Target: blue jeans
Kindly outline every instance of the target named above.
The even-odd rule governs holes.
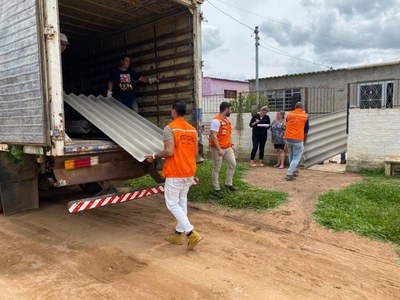
[[[138,104],[135,97],[131,98],[133,99],[121,98],[114,98],[129,108],[138,113]]]
[[[296,170],[297,167],[300,162],[302,155],[302,154],[304,147],[303,142],[294,143],[292,142],[287,142],[287,148],[289,152],[289,157],[290,165],[287,174],[289,175],[293,175]]]
[[[346,152],[344,152],[340,154],[341,158],[341,160],[346,160]]]

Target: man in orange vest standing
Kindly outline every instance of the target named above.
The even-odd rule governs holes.
[[[193,183],[194,176],[196,171],[196,158],[198,137],[196,129],[187,122],[183,117],[186,113],[186,104],[182,101],[177,101],[172,105],[171,114],[173,121],[165,127],[163,136],[164,144],[164,149],[162,152],[145,156],[148,162],[151,163],[156,159],[165,158],[166,160],[163,169],[163,175],[166,179],[164,192],[166,205],[177,221],[177,225],[174,233],[167,237],[167,241],[180,245],[184,243],[184,238],[183,233],[185,233],[188,240],[187,245],[188,250],[192,250],[202,239],[191,224],[187,216],[187,195],[190,187]]]
[[[296,169],[301,159],[309,128],[309,119],[308,114],[303,111],[303,106],[301,102],[296,102],[294,111],[289,112],[286,119],[286,130],[284,136],[289,153],[289,157],[290,165],[285,179],[289,181],[294,180],[295,176],[297,176],[297,172]]]
[[[233,146],[231,142],[231,134],[232,130],[231,125],[228,119],[231,113],[230,102],[222,102],[220,105],[220,112],[211,123],[210,128],[211,135],[210,142],[210,146],[214,165],[212,173],[212,184],[215,191],[218,195],[222,196],[222,192],[220,188],[219,179],[219,175],[222,164],[224,158],[228,165],[227,175],[226,177],[225,186],[228,190],[233,192],[239,189],[233,185],[233,176],[235,171],[236,163]]]

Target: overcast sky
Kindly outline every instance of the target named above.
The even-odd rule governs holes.
[[[234,79],[255,79],[255,40],[251,30],[228,17],[216,9],[210,3],[252,28],[259,25],[261,42],[260,55],[260,78],[270,76],[322,70],[327,70],[329,66],[335,68],[400,60],[400,35],[398,31],[400,20],[399,0],[210,0],[206,0],[202,6],[205,19],[202,25],[203,35],[203,55],[204,67],[203,72],[205,76]],[[287,55],[314,62],[314,64],[275,53],[283,51]],[[274,52],[264,49],[271,48]]]

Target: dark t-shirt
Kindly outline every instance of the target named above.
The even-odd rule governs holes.
[[[270,119],[268,115],[265,115],[261,120],[261,118],[258,112],[257,114],[254,115],[251,120],[249,126],[253,128],[253,135],[262,136],[267,136],[269,127],[268,128],[266,127],[256,126],[259,124],[270,124]],[[253,123],[257,120],[255,119],[259,119],[260,121],[259,123],[254,126],[252,126],[252,122]]]
[[[109,81],[113,82],[113,97],[126,105],[130,104],[133,100],[135,96],[134,91],[135,83],[141,76],[140,74],[131,69],[128,69],[125,71],[120,70],[120,68],[116,68],[111,72]],[[121,90],[126,86],[126,90]]]

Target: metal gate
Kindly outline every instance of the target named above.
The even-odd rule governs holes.
[[[318,117],[332,113],[338,110],[336,100],[337,102],[335,90],[334,88],[323,88],[309,87],[304,89],[304,101],[305,109],[312,119],[313,118]]]

